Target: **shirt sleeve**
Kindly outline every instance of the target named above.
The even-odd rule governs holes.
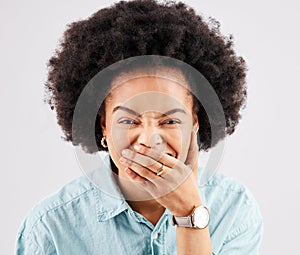
[[[210,198],[212,211],[212,224],[210,228],[213,252],[213,255],[259,255],[260,243],[261,245],[263,234],[263,218],[258,203],[250,191],[241,183],[229,177],[223,178],[217,176],[216,181],[215,188],[207,190],[209,191],[214,190],[214,195]],[[215,183],[211,183],[212,186]]]
[[[50,234],[49,230],[42,220],[38,220],[33,226],[31,224],[27,224],[27,220],[31,218],[29,216],[23,223],[17,237],[15,245],[15,255],[57,255],[57,252]]]
[[[16,241],[15,252],[16,255],[21,255],[38,254],[42,254],[41,252],[35,244],[30,240],[21,235],[18,235],[18,237]]]
[[[259,255],[259,248],[262,240],[263,228],[263,223],[261,217],[255,222],[251,222],[247,224],[242,225],[228,236],[228,239],[224,243],[219,255]]]

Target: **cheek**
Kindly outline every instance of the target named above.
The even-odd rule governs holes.
[[[191,137],[192,127],[188,126],[187,126],[183,128],[182,127],[180,135],[181,137],[177,140],[180,140],[180,153],[178,157],[178,159],[184,162],[186,160],[188,153],[190,145],[190,141]]]
[[[119,160],[121,156],[121,151],[129,146],[128,143],[128,139],[124,139],[125,136],[126,138],[126,133],[128,133],[123,131],[125,130],[119,130],[115,128],[112,128],[109,133],[108,138],[109,148],[109,153],[111,158],[115,165],[119,170],[119,176],[122,176],[123,171],[121,170],[125,168],[125,166],[120,163]]]
[[[130,143],[128,135],[128,130],[126,130],[112,127],[114,128],[111,129],[110,140],[110,150],[113,150],[116,155],[117,153],[120,158],[121,154],[121,151],[124,149],[129,147],[130,145]]]

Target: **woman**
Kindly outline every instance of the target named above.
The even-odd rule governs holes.
[[[19,254],[257,254],[262,234],[262,219],[256,202],[247,189],[236,181],[219,173],[215,174],[201,186],[199,177],[202,173],[198,165],[198,151],[210,149],[235,129],[240,117],[239,112],[246,99],[245,78],[246,67],[243,59],[236,56],[232,48],[232,41],[222,36],[217,27],[210,28],[193,10],[182,3],[170,2],[162,5],[153,0],[138,0],[126,2],[122,1],[99,11],[87,19],[72,23],[65,33],[60,48],[48,63],[50,68],[46,88],[50,96],[48,103],[57,113],[58,122],[65,134],[65,140],[81,146],[85,152],[92,154],[101,150],[108,151],[103,161],[96,169],[66,185],[62,189],[39,204],[28,214],[19,232],[16,251]],[[212,86],[224,111],[224,123],[218,114],[218,105],[212,94],[203,93],[205,86],[186,69],[187,64],[202,74]],[[94,119],[86,116],[94,110],[97,114]]]

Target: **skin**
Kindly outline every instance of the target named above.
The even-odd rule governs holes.
[[[131,78],[113,85],[110,94],[105,103],[106,111],[105,119],[100,120],[103,134],[106,138],[109,152],[115,168],[118,169],[118,179],[119,185],[129,205],[155,225],[167,207],[176,216],[189,216],[196,205],[203,205],[197,188],[198,172],[198,148],[196,140],[196,134],[199,128],[197,114],[192,112],[192,97],[187,88],[187,83],[181,78],[176,78],[165,71],[163,77],[145,76]],[[177,242],[178,254],[211,254],[210,238],[208,228],[202,229],[196,229],[181,227],[177,227]],[[156,175],[163,163],[165,172],[160,176]]]

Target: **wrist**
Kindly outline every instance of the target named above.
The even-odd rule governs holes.
[[[203,205],[201,201],[199,199],[198,201],[193,203],[194,204],[183,206],[177,210],[171,211],[172,215],[182,217],[190,216],[193,212],[196,207]]]
[[[174,226],[181,227],[194,228],[199,229],[203,229],[207,227],[209,223],[210,219],[210,215],[209,211],[207,207],[202,205],[201,205],[194,207],[193,211],[187,216],[177,216],[173,215],[172,218],[172,225]]]

